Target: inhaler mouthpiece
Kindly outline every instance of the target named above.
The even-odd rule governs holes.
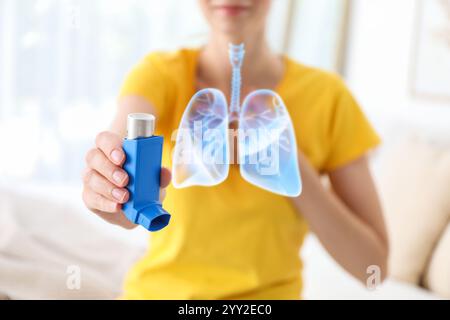
[[[127,132],[127,139],[132,140],[140,138],[148,138],[153,136],[155,131],[155,118],[153,115],[141,113],[136,113],[128,115]]]

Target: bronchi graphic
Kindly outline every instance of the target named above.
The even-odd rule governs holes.
[[[212,88],[201,90],[194,95],[186,108],[179,127],[173,158],[173,183],[175,188],[185,188],[195,186],[215,186],[225,181],[229,174],[230,160],[230,141],[234,141],[233,137],[237,137],[239,154],[238,158],[241,176],[248,182],[265,190],[288,197],[295,197],[300,195],[302,188],[297,152],[297,144],[291,119],[284,103],[278,94],[270,90],[256,90],[248,95],[240,107],[241,70],[245,55],[245,44],[237,45],[230,44],[229,52],[232,69],[231,99],[229,109],[225,96],[220,90]],[[237,132],[228,129],[231,122],[238,122],[238,128]]]

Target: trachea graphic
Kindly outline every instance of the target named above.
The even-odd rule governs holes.
[[[241,70],[243,62],[245,55],[245,49],[244,44],[237,45],[229,44],[229,52],[230,62],[232,66],[231,98],[230,107],[229,121],[231,122],[239,120],[240,112],[240,107],[241,89],[242,81]]]
[[[128,118],[128,135],[123,144],[123,148],[126,154],[126,161],[124,167],[128,174],[130,180],[127,188],[130,193],[130,200],[123,207],[126,217],[132,222],[139,225],[152,232],[158,231],[166,227],[169,223],[171,218],[170,214],[163,209],[159,200],[160,192],[160,185],[161,165],[163,145],[163,138],[159,136],[154,136],[155,122],[154,116],[147,114],[130,114]]]

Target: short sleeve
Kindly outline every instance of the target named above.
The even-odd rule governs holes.
[[[166,116],[167,107],[170,103],[169,99],[171,95],[170,92],[172,86],[167,74],[164,69],[165,66],[158,53],[152,53],[143,59],[140,63],[135,66],[127,76],[123,84],[120,92],[119,99],[125,96],[138,96],[143,98],[152,105],[155,109],[156,116],[161,120]]]
[[[328,153],[323,170],[325,171],[332,171],[357,159],[379,145],[381,141],[379,137],[358,104],[355,99],[342,81],[338,79],[338,92],[336,96],[335,102],[331,111],[328,124],[329,125],[328,136]]]

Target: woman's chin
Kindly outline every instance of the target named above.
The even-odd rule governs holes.
[[[246,30],[247,28],[243,25],[235,23],[231,24],[232,23],[228,23],[226,24],[222,24],[216,28],[222,34],[223,34],[232,39],[243,39],[245,38]]]

